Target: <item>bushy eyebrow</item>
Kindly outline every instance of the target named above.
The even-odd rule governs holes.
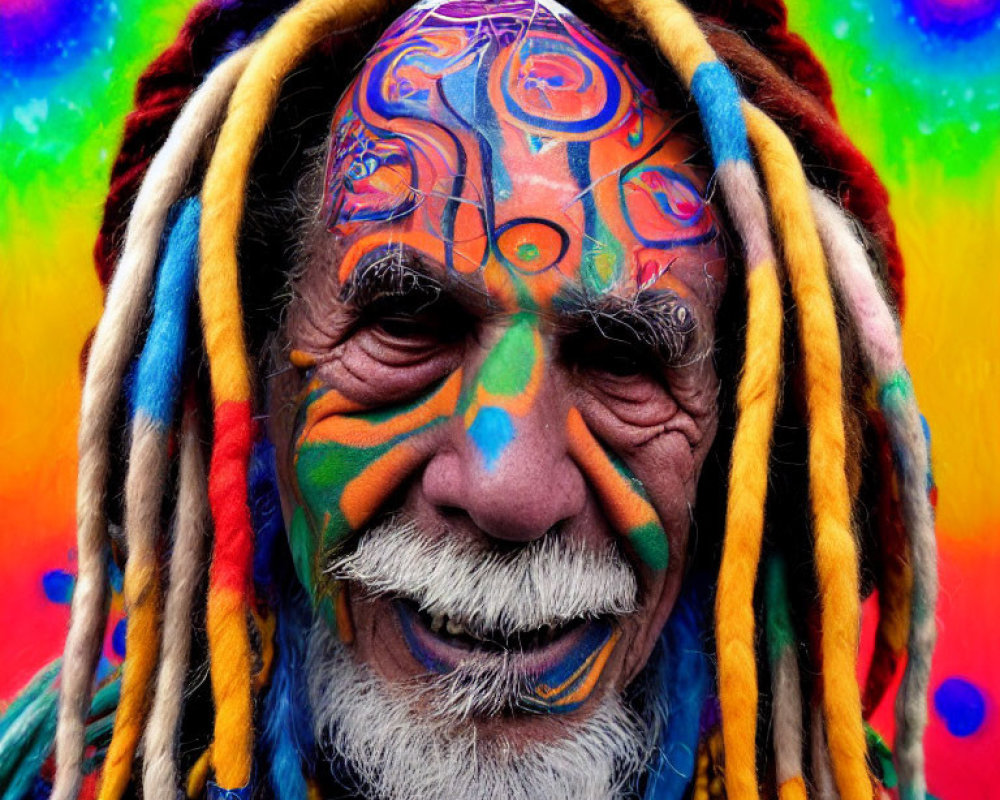
[[[364,310],[383,300],[395,297],[405,297],[411,300],[421,300],[429,304],[435,302],[443,293],[443,286],[417,254],[409,248],[396,245],[388,245],[377,249],[363,256],[341,288],[339,300],[358,310]]]
[[[656,355],[667,366],[681,366],[703,355],[698,352],[699,342],[705,338],[699,335],[699,322],[691,305],[672,290],[645,290],[630,299],[614,295],[590,296],[577,292],[560,296],[554,305],[560,327],[567,335],[596,334],[623,345],[636,347]]]
[[[417,250],[404,244],[387,244],[364,255],[353,269],[350,276],[341,286],[338,299],[347,307],[360,313],[374,305],[395,298],[406,301],[412,311],[415,306],[424,307],[441,302],[453,304],[455,308],[481,317],[495,310],[490,297],[485,289],[446,271],[442,265],[429,259]]]
[[[552,314],[557,329],[563,336],[598,335],[611,341],[652,354],[666,366],[681,366],[707,354],[698,349],[705,338],[699,328],[699,320],[691,305],[673,290],[645,290],[632,297],[613,295],[592,295],[579,288],[562,291],[553,301]],[[384,301],[396,298],[405,299],[410,306],[429,307],[444,299],[455,301],[461,306],[479,306],[483,299],[478,291],[462,292],[454,281],[441,281],[440,269],[429,263],[416,251],[404,245],[387,245],[376,249],[362,257],[340,290],[340,300],[360,315]]]

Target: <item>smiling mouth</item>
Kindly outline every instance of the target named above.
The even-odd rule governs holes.
[[[413,601],[398,599],[396,603],[402,606],[402,611],[411,617],[415,616],[418,623],[428,632],[447,646],[472,653],[478,652],[502,654],[507,653],[531,653],[542,650],[557,643],[576,629],[587,624],[587,620],[579,618],[523,631],[507,632],[486,629],[473,623],[443,614],[431,614],[419,609]]]
[[[581,706],[592,692],[621,634],[621,629],[606,617],[594,619],[579,618],[556,625],[508,634],[478,629],[443,615],[431,615],[422,611],[410,600],[397,598],[392,602],[406,643],[414,658],[430,672],[445,675],[471,666],[501,669],[517,676],[522,688],[517,704],[522,710],[543,713],[567,713]]]

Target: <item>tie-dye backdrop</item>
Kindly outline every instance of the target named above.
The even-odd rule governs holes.
[[[1000,476],[1000,263],[995,237],[1000,228],[1000,6],[997,0],[791,0],[792,26],[807,37],[831,71],[843,123],[889,184],[908,268],[907,352],[924,410],[932,426],[939,504],[942,586],[940,641],[932,685],[934,710],[928,734],[930,788],[940,799],[1000,798],[996,762],[1000,739],[1000,495],[995,485]],[[183,0],[0,0],[0,352],[4,368],[0,406],[0,699],[7,699],[36,669],[58,654],[67,621],[73,559],[74,434],[78,400],[77,353],[98,315],[101,295],[89,261],[111,161],[136,77],[151,57],[171,40],[191,2]],[[121,625],[109,628],[105,669],[121,652]],[[883,731],[890,726],[888,707],[875,718]]]

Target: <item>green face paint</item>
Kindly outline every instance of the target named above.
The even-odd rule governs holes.
[[[537,395],[544,365],[543,345],[534,314],[524,312],[514,315],[512,324],[488,353],[475,379],[467,391],[462,402],[467,432],[483,457],[487,471],[494,468],[515,436],[514,418],[525,415],[531,408]]]
[[[660,519],[652,505],[643,485],[622,460],[605,448],[592,434],[578,410],[574,408],[568,414],[567,425],[570,453],[587,477],[600,499],[606,514],[617,531],[626,538],[640,559],[652,569],[665,570],[669,563],[669,539]]]
[[[322,567],[331,552],[335,551],[349,535],[362,527],[419,461],[422,456],[410,439],[450,418],[456,408],[461,381],[461,371],[457,371],[424,396],[405,405],[370,411],[362,410],[335,391],[315,385],[309,386],[297,415],[293,469],[298,506],[294,514],[289,538],[295,566],[301,580],[317,601],[323,582]]]

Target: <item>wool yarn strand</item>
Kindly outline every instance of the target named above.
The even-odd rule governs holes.
[[[161,590],[158,557],[161,509],[169,466],[168,445],[181,379],[190,304],[197,267],[197,244],[200,209],[196,197],[184,201],[166,240],[153,301],[153,317],[136,372],[135,408],[125,496],[125,526],[128,554],[124,577],[124,599],[128,622],[121,697],[115,719],[113,735],[103,769],[99,800],[119,800],[128,786],[134,756],[146,718],[149,692],[159,651]]]
[[[816,800],[840,800],[831,764],[822,710],[818,704],[813,707],[811,718],[811,739],[810,756],[813,782]]]
[[[195,404],[191,401],[185,410],[182,423],[179,450],[179,482],[173,553],[170,564],[164,613],[162,659],[157,678],[155,695],[144,740],[143,796],[149,800],[175,800],[179,790],[180,776],[175,754],[182,698],[190,651],[190,623],[195,593],[201,581],[206,536],[208,531],[208,508],[204,459]]]
[[[930,464],[927,442],[911,382],[905,367],[898,325],[879,288],[863,246],[851,229],[851,224],[838,207],[820,191],[814,189],[811,197],[821,235],[829,257],[834,281],[861,336],[862,349],[879,387],[879,400],[894,448],[905,524],[910,538],[913,576],[907,665],[897,698],[896,715],[897,728],[896,753],[902,796],[908,800],[922,799],[927,790],[924,772],[923,733],[927,723],[927,698],[931,661],[936,638],[935,610],[938,590],[937,553],[932,506],[928,496]]]
[[[865,679],[862,698],[864,718],[869,719],[885,695],[906,653],[910,624],[910,602],[913,584],[913,576],[907,532],[899,497],[899,482],[885,415],[877,407],[869,409],[868,422],[878,441],[878,472],[889,485],[880,488],[877,499],[878,535],[878,617],[873,648]]]
[[[212,755],[217,783],[223,790],[241,790],[249,784],[253,752],[250,649],[246,618],[251,605],[253,534],[247,502],[247,466],[253,439],[249,369],[243,332],[236,249],[249,170],[257,144],[280,93],[283,79],[318,42],[338,25],[348,27],[384,5],[378,1],[349,3],[344,0],[303,0],[279,18],[265,35],[235,89],[204,181],[200,287],[205,343],[209,361],[215,414],[214,439],[209,475],[209,500],[216,530],[210,571],[207,616],[211,676],[216,705],[215,738]]]
[[[803,347],[806,403],[809,425],[809,487],[813,514],[815,562],[820,592],[823,701],[831,760],[838,789],[844,800],[871,800],[873,789],[866,762],[866,749],[856,668],[860,620],[858,551],[851,526],[846,467],[846,439],[843,413],[840,339],[825,259],[810,204],[807,181],[795,150],[777,124],[749,103],[743,103],[750,137],[757,151],[771,203],[773,217],[781,239],[798,318],[799,337]]]
[[[158,253],[160,236],[170,207],[184,189],[206,139],[216,125],[227,98],[250,53],[248,48],[231,56],[215,69],[181,112],[165,143],[153,160],[137,196],[127,229],[121,259],[106,296],[105,308],[94,335],[83,385],[78,450],[77,518],[78,574],[71,607],[71,619],[65,647],[56,738],[56,768],[52,800],[75,800],[82,778],[86,711],[102,638],[108,599],[106,558],[107,524],[103,508],[109,464],[108,440],[111,422],[123,378],[146,307],[146,299]]]
[[[749,148],[740,106],[740,96],[733,77],[718,60],[690,11],[675,1],[633,0],[634,11],[696,100],[716,166],[718,179],[729,213],[742,239],[747,270],[747,321],[745,361],[737,395],[738,416],[731,459],[725,533],[716,600],[716,621],[720,703],[722,711],[727,793],[735,800],[756,800],[759,796],[756,769],[756,732],[758,697],[754,639],[753,596],[763,532],[769,454],[780,380],[781,333],[783,316],[776,262],[760,185],[749,159]]]
[[[695,777],[701,718],[711,678],[708,657],[703,641],[706,604],[705,599],[707,582],[702,576],[694,575],[687,579],[660,637],[651,679],[656,687],[656,715],[659,719],[658,737],[643,800],[682,800]]]
[[[811,158],[820,157],[827,168],[837,175],[839,193],[847,209],[861,221],[878,242],[885,256],[888,268],[888,280],[893,302],[902,311],[904,301],[903,284],[904,272],[894,224],[890,214],[888,192],[872,165],[848,137],[830,109],[829,96],[818,97],[808,85],[798,81],[799,71],[785,71],[748,41],[745,34],[705,21],[706,37],[719,55],[740,78],[750,100],[791,133],[795,141],[802,139],[810,142]]]
[[[852,143],[834,117],[828,93],[798,79],[816,63],[803,54],[801,64],[787,64],[782,57],[774,61],[751,44],[743,34],[720,25],[714,18],[701,20],[709,42],[720,56],[739,76],[748,98],[782,125],[795,142],[809,141],[811,167],[821,173],[832,171],[837,177],[837,195],[848,211],[858,219],[878,244],[887,265],[890,303],[901,310],[903,301],[903,267],[888,206],[888,193],[869,162]],[[882,413],[873,409],[868,413],[880,481],[877,520],[880,571],[879,580],[879,617],[876,640],[863,692],[863,712],[868,718],[886,691],[905,650],[909,624],[911,575],[900,508],[896,497],[891,447]],[[793,34],[775,32],[782,24],[770,27],[767,37],[795,38]],[[788,53],[783,46],[780,55]]]
[[[805,800],[807,796],[803,775],[802,758],[803,743],[802,716],[803,711],[799,667],[796,649],[797,642],[791,616],[787,582],[787,567],[783,557],[773,553],[766,561],[764,581],[767,639],[773,698],[773,737],[779,800]]]

